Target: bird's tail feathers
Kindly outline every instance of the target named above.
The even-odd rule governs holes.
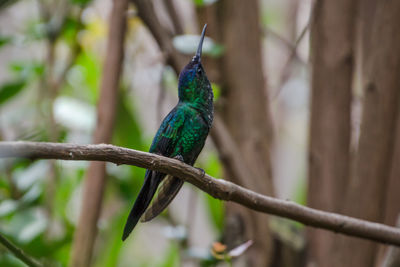
[[[150,204],[153,197],[156,192],[158,186],[162,179],[164,175],[160,173],[153,171],[148,170],[146,173],[145,180],[143,185],[135,202],[133,207],[130,212],[124,229],[122,239],[123,241],[127,238],[134,228],[142,215]]]
[[[146,222],[151,220],[161,213],[171,202],[175,197],[184,183],[182,179],[168,175],[164,178],[157,195],[151,204],[146,210],[141,219],[140,218],[141,222]]]

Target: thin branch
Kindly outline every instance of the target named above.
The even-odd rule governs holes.
[[[19,259],[25,263],[27,265],[31,267],[41,267],[42,265],[38,263],[35,259],[32,258],[24,252],[24,251],[17,247],[13,244],[6,238],[1,234],[0,235],[0,243],[2,244]]]
[[[303,38],[308,30],[309,27],[307,22],[307,24],[303,29],[301,33],[294,43],[291,42],[284,37],[282,36],[278,33],[270,28],[266,27],[263,29],[266,36],[270,36],[272,37],[279,42],[288,50],[289,54],[289,58],[288,60],[289,62],[295,59],[305,66],[308,66],[308,62],[307,62],[297,54],[297,49],[300,42]],[[287,62],[286,62],[285,66],[289,63]]]
[[[273,100],[277,98],[281,92],[283,87],[283,86],[289,78],[290,76],[290,66],[292,63],[294,59],[298,59],[303,65],[307,66],[307,62],[304,62],[299,56],[297,52],[298,47],[303,39],[306,35],[310,28],[310,26],[314,18],[313,17],[314,12],[314,7],[313,5],[309,20],[302,30],[299,36],[291,47],[286,44],[286,47],[290,48],[290,53],[288,58],[283,68],[282,72],[277,89],[275,94],[272,98]],[[273,33],[270,31],[268,31],[268,33]],[[276,38],[279,35],[275,35]]]
[[[152,34],[160,48],[166,55],[167,63],[172,66],[174,70],[179,74],[181,70],[185,65],[186,61],[185,57],[176,50],[173,45],[171,41],[172,37],[165,29],[165,28],[159,20],[155,12],[154,6],[152,1],[146,0],[131,0],[136,6],[138,10],[138,15],[146,26]]]
[[[166,8],[170,18],[174,27],[174,33],[178,35],[180,35],[184,33],[184,29],[179,17],[178,13],[175,7],[174,0],[166,0],[165,3]]]
[[[150,153],[105,144],[91,145],[83,145],[54,143],[24,142],[0,142],[0,158],[20,157],[32,159],[54,159],[104,161],[114,163],[118,165],[127,164],[158,171],[178,177],[194,185],[215,198],[227,201],[232,201],[254,210],[295,220],[309,226],[320,228],[351,236],[358,237],[384,243],[400,246],[400,230],[386,225],[367,221],[333,213],[318,210],[302,206],[287,200],[282,200],[262,195],[222,179],[217,179],[205,174],[201,170],[185,164],[177,160]]]

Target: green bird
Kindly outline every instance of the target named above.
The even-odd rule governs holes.
[[[149,152],[180,160],[190,165],[194,164],[204,145],[213,121],[213,93],[212,88],[201,63],[201,55],[203,42],[207,25],[205,25],[203,29],[197,51],[195,55],[192,59],[184,68],[179,75],[178,94],[179,100],[177,104],[164,119],[155,136],[151,146]],[[163,211],[173,199],[183,185],[183,180],[155,171],[147,170],[145,176],[144,183],[129,215],[123,233],[122,240],[126,239],[132,231],[141,217],[143,221],[148,221],[155,217]],[[149,206],[159,186],[160,186],[159,192],[149,208]]]

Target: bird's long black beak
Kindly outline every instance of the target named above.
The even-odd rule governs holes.
[[[201,58],[203,42],[204,41],[205,33],[207,26],[207,24],[205,24],[202,31],[197,51],[194,57],[193,56],[193,61],[196,61],[201,62]]]

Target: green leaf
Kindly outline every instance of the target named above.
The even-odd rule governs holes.
[[[83,6],[85,6],[91,2],[93,0],[70,0],[71,3]]]
[[[43,63],[39,62],[13,62],[10,66],[10,70],[23,79],[28,79],[37,77],[42,75],[44,72],[45,67],[44,67]]]
[[[218,1],[216,0],[193,0],[195,5],[198,6],[205,6],[210,5]]]
[[[12,38],[9,36],[0,35],[0,48],[8,44],[12,41]],[[1,3],[1,0],[0,1]]]
[[[61,35],[64,40],[71,45],[75,45],[77,42],[77,36],[80,31],[84,28],[84,26],[77,18],[73,17],[67,17],[63,25]]]
[[[0,253],[0,266],[15,267],[27,267],[25,266],[27,265],[17,258],[12,253],[5,251],[4,253]]]
[[[10,99],[18,94],[25,87],[26,83],[24,80],[18,80],[16,81],[8,82],[0,86],[0,105],[4,103]]]

